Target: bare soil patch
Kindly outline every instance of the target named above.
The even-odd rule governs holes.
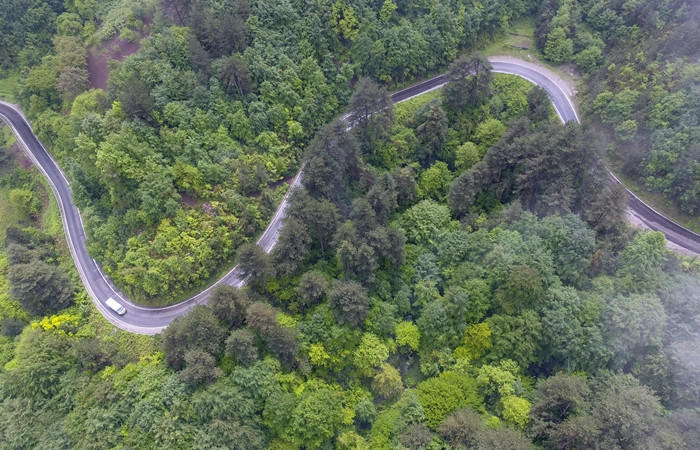
[[[107,82],[109,74],[108,61],[111,60],[123,61],[126,57],[135,53],[140,49],[140,41],[129,41],[117,36],[105,42],[96,47],[89,48],[87,54],[88,80],[91,88],[98,88],[107,91]],[[152,18],[148,17],[143,19],[144,25],[143,30],[137,33],[141,39],[145,38],[150,32],[150,27],[152,23]]]
[[[186,192],[179,191],[178,193],[179,193],[181,198],[181,202],[190,207],[196,207],[199,203],[198,201],[192,198],[185,193]]]

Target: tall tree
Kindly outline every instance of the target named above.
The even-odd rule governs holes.
[[[246,310],[249,305],[250,301],[244,291],[228,285],[220,285],[213,289],[210,297],[208,303],[215,315],[224,323],[229,327],[238,328],[244,324],[246,315]]]
[[[220,326],[217,318],[209,307],[197,305],[186,315],[180,316],[173,320],[163,333],[162,340],[166,363],[174,369],[179,370],[185,366],[185,355],[188,350],[199,349],[217,357],[221,352],[223,342],[226,336],[226,330]]]
[[[270,258],[261,247],[253,243],[246,243],[239,248],[238,253],[238,266],[242,271],[245,278],[249,277],[252,283],[264,285],[265,279],[274,275],[274,268],[271,263]]]
[[[239,329],[233,331],[227,339],[226,342],[226,354],[231,357],[235,358],[237,362],[249,368],[258,358],[259,353],[257,343],[257,338],[252,332],[247,329]]]
[[[39,316],[55,312],[70,305],[73,299],[73,287],[69,279],[58,267],[50,265],[35,258],[27,264],[11,264],[8,271],[8,279],[10,286],[10,296],[20,302],[23,308],[31,314]]]
[[[491,65],[487,58],[480,54],[476,53],[469,56],[464,55],[456,61],[451,64],[446,75],[447,84],[443,89],[443,101],[447,108],[456,113],[463,111],[470,106],[476,107],[484,103],[490,96],[490,84],[492,80]]]
[[[336,281],[333,285],[329,294],[330,300],[330,304],[334,311],[334,315],[339,322],[355,326],[361,326],[367,314],[369,307],[369,299],[366,291],[359,283],[352,281]]]
[[[354,92],[349,101],[347,120],[350,126],[358,133],[360,145],[363,154],[370,155],[370,160],[376,153],[379,142],[386,138],[394,122],[393,103],[390,96],[385,87],[381,87],[367,77],[363,77],[356,83]]]

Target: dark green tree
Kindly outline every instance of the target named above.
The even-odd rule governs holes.
[[[224,89],[227,93],[235,98],[242,99],[251,91],[251,78],[248,67],[244,59],[236,54],[222,59],[217,65],[218,71],[218,75]]]
[[[406,427],[398,437],[399,442],[406,447],[410,449],[424,449],[433,439],[433,434],[427,426],[423,424],[413,424]]]
[[[69,307],[73,300],[73,287],[69,279],[58,267],[50,265],[36,258],[27,264],[11,264],[8,270],[8,279],[10,287],[10,296],[20,302],[24,310],[33,315],[41,316]]]
[[[222,345],[226,335],[226,330],[220,326],[218,319],[209,307],[197,305],[186,315],[180,316],[173,320],[163,333],[162,338],[162,343],[165,354],[165,360],[168,365],[176,370],[181,370],[185,365],[185,354],[188,350],[199,349],[207,353],[218,357],[222,350]]]
[[[257,359],[259,354],[257,343],[257,337],[250,331],[244,328],[232,331],[230,335],[225,341],[226,355],[234,358],[239,363],[249,368]]]
[[[427,111],[420,124],[416,129],[416,136],[422,144],[419,152],[418,159],[422,161],[424,166],[433,161],[439,150],[445,142],[447,136],[448,124],[446,115],[439,103],[434,103]]]
[[[439,436],[443,439],[453,448],[459,448],[461,447],[470,448],[475,445],[478,433],[484,428],[484,424],[478,412],[471,408],[464,408],[455,411],[448,415],[440,425],[439,430]]]
[[[237,254],[238,264],[238,268],[242,270],[243,276],[250,279],[251,283],[258,284],[264,286],[265,279],[274,275],[274,268],[267,253],[259,246],[253,243],[246,243],[239,248]]]
[[[333,309],[335,317],[340,323],[347,324],[358,327],[362,325],[369,309],[369,300],[366,290],[358,283],[354,281],[336,281],[333,285],[329,294],[330,305]]]
[[[244,324],[246,316],[246,310],[250,302],[245,292],[232,286],[226,285],[220,285],[213,289],[210,297],[208,303],[215,315],[225,324],[229,327],[238,328]]]
[[[447,84],[443,89],[443,102],[448,109],[456,113],[462,112],[468,107],[474,107],[479,106],[489,99],[491,94],[490,86],[493,76],[491,72],[491,65],[487,58],[480,54],[476,53],[469,56],[464,55],[459,59],[451,64],[446,75]]]
[[[528,438],[521,432],[509,426],[505,426],[495,429],[484,427],[477,435],[476,442],[473,448],[477,450],[486,450],[496,448],[500,448],[512,450],[531,450],[535,448]]]
[[[187,384],[194,387],[203,384],[209,384],[213,382],[224,373],[218,368],[212,355],[201,349],[196,348],[187,351],[184,356],[185,363],[185,367],[180,373],[182,380]]]
[[[380,142],[387,137],[394,121],[393,104],[390,96],[385,88],[378,85],[369,78],[363,76],[356,84],[353,94],[349,100],[347,121],[359,135],[359,142],[363,154],[370,155],[370,160],[375,153]]]
[[[272,252],[272,256],[274,260],[277,271],[283,275],[290,275],[300,268],[302,263],[307,256],[312,239],[309,233],[309,228],[307,224],[292,216],[286,219],[278,240]]]
[[[154,102],[151,96],[149,88],[140,76],[133,76],[126,84],[119,96],[124,113],[130,118],[142,120],[147,123],[152,123],[154,120],[153,116]]]
[[[330,286],[323,274],[317,271],[310,271],[304,273],[299,280],[298,289],[300,295],[301,295],[303,306],[309,307],[320,302],[328,293]]]
[[[282,362],[283,366],[290,370],[295,367],[297,358],[299,351],[299,343],[296,336],[296,332],[290,329],[282,327],[275,327],[270,330],[266,337],[267,346],[274,355]]]
[[[550,441],[554,435],[558,441],[563,437],[567,427],[564,423],[581,414],[585,414],[588,406],[590,391],[585,378],[577,376],[571,376],[559,373],[538,383],[535,393],[535,398],[530,411],[530,432],[533,436],[535,441],[547,447],[554,446]]]

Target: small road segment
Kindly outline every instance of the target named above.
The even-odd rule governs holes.
[[[163,307],[145,307],[132,302],[105,274],[101,267],[87,252],[84,225],[79,211],[73,202],[70,184],[61,169],[32,131],[29,122],[17,106],[0,101],[0,118],[9,125],[22,148],[47,179],[58,203],[69,249],[82,282],[96,307],[105,318],[120,329],[139,334],[158,334],[174,319],[189,312],[195,305],[206,303],[214,287],[223,284],[239,287],[245,285],[246,279],[241,270],[235,267],[206,289],[190,298],[174,305]],[[526,61],[510,57],[489,57],[494,72],[517,75],[543,88],[549,95],[554,107],[562,122],[579,121],[573,100],[575,93],[562,79],[546,68]],[[635,223],[653,230],[661,231],[675,247],[689,255],[700,255],[700,236],[676,223],[656,211],[628,190],[630,195],[628,215],[635,218]],[[270,252],[277,242],[289,204],[288,199],[291,192],[302,184],[303,165],[290,186],[269,224],[257,242],[265,252]],[[443,74],[392,94],[393,103],[398,103],[439,88],[447,82]],[[108,298],[113,298],[126,307],[127,313],[121,316],[104,304]],[[613,180],[619,183],[618,179],[611,173]]]

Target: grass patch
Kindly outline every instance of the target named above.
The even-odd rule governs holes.
[[[63,223],[60,214],[60,210],[52,190],[43,176],[40,177],[40,179],[48,198],[48,204],[45,208],[41,217],[41,225],[44,232],[58,238],[58,237],[63,236]]]
[[[535,46],[534,39],[534,18],[525,18],[517,21],[504,30],[498,35],[479,43],[477,46],[481,52],[487,55],[498,55],[507,54],[524,58],[526,57],[530,58],[543,59],[543,55],[539,52]]]
[[[20,74],[18,73],[9,73],[4,77],[0,79],[0,99],[4,100],[9,102],[16,103],[15,88],[19,82]]]
[[[405,126],[408,121],[413,118],[416,111],[424,105],[441,96],[442,89],[437,89],[394,105],[396,106],[394,112],[397,124],[401,124]]]
[[[14,207],[9,203],[9,193],[11,189],[7,188],[0,188],[0,241],[4,242],[6,231],[6,229],[12,226],[17,226],[21,217]]]
[[[555,73],[568,83],[575,84],[578,82],[579,78],[567,70],[570,66],[564,65],[553,65],[545,61],[544,55],[536,48],[534,38],[535,25],[534,24],[534,18],[528,17],[517,21],[498,35],[485,40],[477,44],[477,50],[487,56],[510,56],[519,58],[532,63],[541,65],[549,69]]]
[[[659,193],[648,190],[636,180],[616,170],[615,174],[626,187],[646,203],[653,208],[675,222],[693,231],[700,233],[700,218],[689,214],[683,211],[671,200]]]

